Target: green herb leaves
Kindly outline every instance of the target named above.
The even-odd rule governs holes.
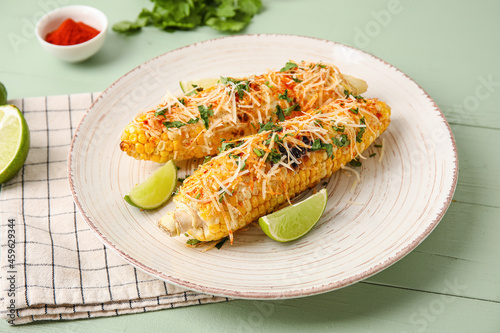
[[[154,4],[153,10],[143,9],[134,22],[128,21],[122,21],[113,25],[113,31],[123,33],[131,33],[139,31],[142,27],[149,26],[154,26],[160,29],[168,31],[192,29],[198,26],[206,25],[220,31],[225,31],[236,32],[241,30],[249,24],[254,15],[258,13],[262,7],[262,0],[241,0],[237,1],[229,0],[152,0]]]
[[[286,116],[290,116],[294,110],[300,110],[300,108],[299,104],[295,104],[285,109],[283,109],[279,106],[281,105],[276,105],[276,107],[277,111],[275,113],[277,114],[279,121],[284,121]]]
[[[298,67],[298,65],[296,63],[288,61],[285,65],[280,71],[281,72],[289,71],[290,70]]]
[[[163,124],[167,129],[172,128],[179,128],[186,125],[191,124],[197,123],[199,120],[199,118],[192,118],[186,123],[184,123],[179,121],[175,121],[169,122],[170,121],[163,122]]]
[[[198,105],[198,109],[200,113],[200,116],[205,127],[207,130],[209,127],[209,118],[207,117],[214,115],[211,104],[208,108],[202,105]]]
[[[340,139],[335,137],[331,139],[336,146],[341,147],[346,147],[350,144],[350,140],[348,138],[346,134],[341,134],[340,137]]]
[[[328,158],[329,157],[333,157],[333,145],[331,144],[324,143],[319,139],[315,139],[310,149],[313,151],[324,149],[326,150]]]
[[[227,85],[231,83],[235,85],[239,99],[242,99],[244,95],[244,91],[249,91],[250,82],[248,80],[242,81],[244,80],[237,80],[232,78],[226,77],[222,77],[221,76],[220,81],[223,85]]]

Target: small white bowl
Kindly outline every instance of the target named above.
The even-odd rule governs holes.
[[[85,60],[96,53],[103,45],[105,41],[108,25],[108,21],[104,13],[97,9],[92,7],[81,5],[75,5],[58,8],[52,11],[43,16],[37,23],[35,29],[35,34],[43,48],[49,53],[62,60],[69,62],[77,62]],[[47,34],[57,29],[64,20],[70,18],[77,22],[82,22],[100,31],[99,34],[90,40],[83,43],[72,45],[57,45],[49,43],[45,40]]]

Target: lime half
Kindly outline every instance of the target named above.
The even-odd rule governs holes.
[[[21,169],[27,157],[30,145],[30,133],[27,123],[19,109],[13,105],[4,105],[0,107],[0,184],[1,184],[10,179]]]
[[[281,242],[286,242],[298,239],[306,234],[312,229],[322,216],[326,206],[327,200],[327,193],[326,189],[322,189],[317,193],[302,201],[291,206],[286,207],[278,211],[263,217],[259,218],[259,224],[266,235],[275,240]]]
[[[206,89],[218,83],[220,79],[211,78],[207,78],[209,79],[202,79],[187,81],[180,81],[179,83],[183,93],[187,93],[193,90],[194,89],[199,88]]]
[[[136,207],[148,210],[157,208],[167,202],[175,188],[177,183],[177,168],[171,159],[169,162],[155,171],[143,182],[132,188],[129,194],[125,195],[124,199],[128,203]]]
[[[1,81],[0,84],[0,105],[5,105],[7,102],[7,91],[5,87]]]

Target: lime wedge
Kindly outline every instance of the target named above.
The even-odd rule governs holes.
[[[175,188],[177,183],[177,168],[171,159],[170,161],[151,174],[146,180],[132,188],[129,194],[125,195],[124,198],[127,203],[139,208],[148,210],[157,208],[167,202]]]
[[[0,81],[0,105],[5,105],[7,102],[7,91],[4,85]]]
[[[13,105],[0,106],[0,184],[1,184],[10,179],[21,169],[27,157],[30,145],[30,133],[27,123],[19,109]]]
[[[281,242],[286,242],[298,239],[306,234],[312,229],[322,216],[326,206],[327,200],[327,193],[326,189],[322,189],[317,193],[302,201],[291,206],[286,207],[278,211],[263,217],[259,218],[259,224],[265,234],[274,240]]]
[[[204,89],[208,88],[218,83],[220,79],[211,78],[207,78],[209,79],[203,79],[193,80],[185,82],[186,81],[180,81],[179,83],[183,93],[187,93],[198,87]]]

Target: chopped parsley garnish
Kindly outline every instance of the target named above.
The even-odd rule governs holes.
[[[292,80],[297,83],[299,83],[303,82],[303,81],[295,77],[292,77]]]
[[[273,87],[267,79],[265,82],[265,85],[271,89],[273,88]]]
[[[222,203],[224,196],[226,192],[222,192],[219,197],[219,202]],[[221,187],[220,186],[219,190],[223,189]]]
[[[211,156],[205,156],[202,164],[204,164],[211,160]]]
[[[238,164],[240,171],[244,170],[244,169],[246,166],[246,160],[241,160],[239,155],[229,154],[230,157],[235,159],[237,164]]]
[[[362,166],[361,162],[357,159],[354,159],[350,161],[349,164],[353,167],[358,167]]]
[[[199,85],[193,84],[192,85],[193,89],[188,93],[187,92],[186,96],[190,96],[194,94],[198,94],[196,93],[203,91],[203,88],[198,86]]]
[[[324,149],[326,150],[328,158],[329,157],[333,157],[333,145],[331,144],[323,143],[320,139],[316,139],[313,143],[310,149],[313,151]]]
[[[191,124],[197,123],[199,120],[199,118],[192,118],[186,123],[184,123],[179,121],[167,122],[169,121],[163,122],[163,124],[167,129],[170,128],[179,128],[186,125]]]
[[[345,128],[345,126],[340,127],[332,126],[333,129],[338,132],[344,132]]]
[[[196,239],[190,239],[186,241],[186,244],[191,245],[195,245],[199,243],[201,243],[201,241]]]
[[[199,199],[201,195],[201,193],[198,193],[195,198],[195,199]]]
[[[378,148],[382,148],[382,145],[380,144],[375,144],[374,146]]]
[[[281,160],[281,155],[277,150],[273,148],[270,153],[269,153],[267,158],[266,161],[270,161],[274,163],[279,163]]]
[[[215,246],[218,250],[219,250],[228,239],[229,237],[226,236],[226,237],[220,240]]]
[[[264,156],[265,152],[264,150],[255,148],[254,147],[253,152],[259,157],[260,157]]]
[[[250,83],[247,79],[246,81],[233,79],[234,78],[225,77],[221,77],[220,79],[222,84],[225,85],[232,83],[234,84],[238,94],[239,99],[242,99],[244,95],[244,91],[249,91],[249,85]]]
[[[285,109],[283,109],[279,106],[281,105],[276,105],[276,107],[277,111],[275,113],[277,114],[278,118],[280,121],[284,121],[285,120],[285,116],[288,116],[292,114],[292,112],[296,110],[296,109],[300,110],[300,108],[299,104],[295,104]]]
[[[355,108],[351,108],[348,110],[355,114],[358,114],[359,113],[359,109],[357,108],[353,109]]]
[[[337,137],[332,138],[333,143],[337,146],[340,147],[345,147],[349,145],[350,144],[350,140],[348,138],[346,134],[341,134],[340,137],[340,139],[336,138]]]
[[[344,90],[344,96],[345,94],[346,98],[349,98],[350,94],[352,96],[356,99],[364,100],[364,97],[360,96],[362,95],[357,95],[351,94],[351,92],[347,90]]]
[[[288,91],[289,90],[285,89],[284,93],[278,95],[278,98],[284,100],[285,100],[290,103],[293,102],[293,99],[288,96]]]
[[[285,65],[280,71],[281,72],[289,71],[290,70],[298,67],[298,65],[292,62],[287,62]]]
[[[277,111],[275,112],[277,115],[279,121],[285,121],[285,116],[283,110],[280,106],[281,105],[276,105],[276,107]]]
[[[167,109],[158,108],[154,115],[156,117],[161,116],[159,115],[163,115],[164,117],[166,110]]]
[[[369,155],[370,158],[376,156],[376,153],[373,153]]]
[[[198,105],[198,109],[203,123],[204,123],[206,129],[210,128],[209,127],[209,116],[213,116],[214,115],[211,104],[208,108],[202,105]]]
[[[186,101],[185,102],[185,98],[182,98],[178,101],[183,105],[185,105]]]
[[[274,124],[271,119],[270,121],[264,124],[265,123],[259,123],[260,128],[258,131],[258,133],[260,133],[264,131],[268,131],[271,130],[275,132],[282,130],[282,127],[275,124]]]
[[[221,153],[225,151],[239,146],[243,144],[244,143],[243,141],[236,143],[237,142],[232,142],[230,141],[226,142],[226,139],[222,139],[220,148],[218,148],[219,152]]]
[[[187,175],[183,178],[178,178],[178,181],[182,184],[189,176],[190,175]]]
[[[360,126],[359,131],[356,137],[356,141],[359,143],[361,143],[363,135],[366,129],[366,127],[361,127]],[[360,120],[360,124],[367,124],[365,123],[365,119],[363,116]]]

